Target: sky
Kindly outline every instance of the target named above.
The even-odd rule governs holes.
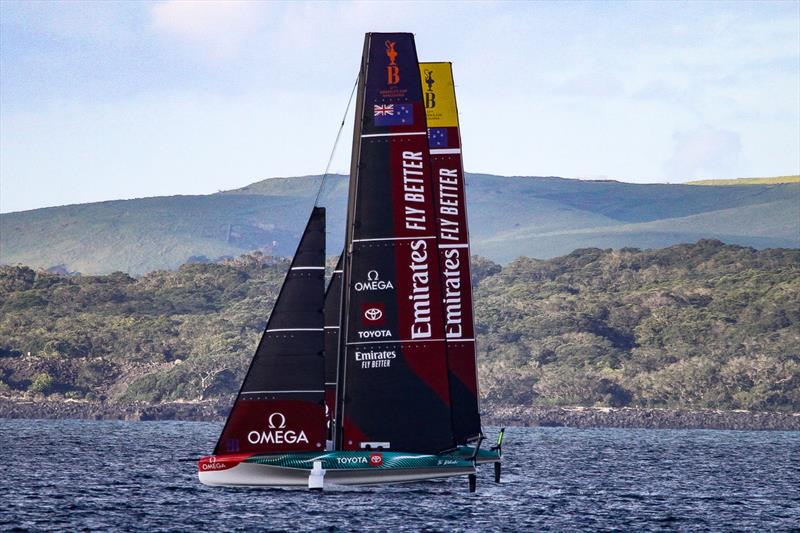
[[[105,200],[177,194],[206,194],[239,187],[269,177],[320,174],[324,169],[358,70],[365,31],[414,31],[420,60],[453,62],[467,172],[674,183],[697,179],[800,174],[800,2],[416,2],[239,2],[235,1],[71,2],[1,0],[0,5],[0,212]],[[331,170],[348,172],[352,117],[347,123]]]

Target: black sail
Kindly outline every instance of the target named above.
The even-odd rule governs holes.
[[[330,429],[332,427],[331,422],[335,419],[337,374],[339,347],[339,337],[342,291],[342,266],[343,254],[339,258],[330,280],[325,296],[324,312],[325,316],[325,399],[326,413]]]
[[[215,454],[324,450],[326,437],[324,402],[324,348],[323,309],[325,266],[325,210],[315,206],[306,227],[240,391],[215,449]]]
[[[432,181],[428,151],[426,119],[413,34],[405,33],[371,33],[366,36],[360,76],[353,147],[344,269],[342,322],[335,446],[344,450],[374,448],[423,453],[437,453],[455,446],[451,417],[446,348],[442,312],[442,299]]]

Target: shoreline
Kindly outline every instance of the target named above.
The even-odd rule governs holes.
[[[741,411],[635,408],[524,406],[498,407],[482,417],[484,425],[538,427],[675,429],[705,429],[761,431],[800,431],[800,413]],[[96,401],[66,400],[23,400],[0,398],[0,419],[72,419],[146,421],[171,420],[214,422],[224,421],[230,407],[229,401],[175,402],[155,404],[141,403],[107,403]]]

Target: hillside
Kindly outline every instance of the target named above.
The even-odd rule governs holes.
[[[520,256],[552,258],[582,247],[619,248],[627,247],[656,248],[708,238],[759,248],[800,247],[800,183],[787,184],[705,187],[663,184],[634,184],[611,181],[587,181],[548,177],[505,177],[468,173],[467,180],[470,227],[475,253],[505,264]],[[63,270],[97,274],[120,271],[136,275],[159,269],[172,269],[189,260],[203,261],[260,250],[269,255],[292,255],[318,186],[320,176],[267,179],[236,190],[204,196],[174,196],[93,203],[0,214],[0,263],[46,268],[61,266]],[[331,176],[321,202],[329,208],[328,254],[335,255],[342,246],[347,180],[345,176]]]
[[[563,405],[735,409],[800,411],[800,250],[775,249],[760,251],[707,240],[653,251],[584,249],[550,260],[521,258],[504,267],[485,259],[473,258],[481,392],[486,411],[533,405]],[[257,254],[218,264],[187,264],[174,271],[159,271],[135,279],[121,273],[104,276],[61,276],[19,267],[0,267],[0,395],[13,398],[36,397],[101,399],[111,403],[138,400],[157,402],[209,399],[228,400],[235,393],[265,324],[288,262],[283,260],[272,262]]]
[[[764,185],[777,184],[800,183],[800,175],[792,176],[780,176],[772,177],[750,178],[718,179],[697,180],[686,182],[686,184],[691,185],[718,186],[741,185]]]

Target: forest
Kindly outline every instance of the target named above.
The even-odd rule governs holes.
[[[549,260],[520,258],[504,266],[474,255],[472,264],[482,409],[519,405],[539,405],[737,409],[800,412],[800,249],[753,249],[704,239],[696,243],[651,250],[587,248]],[[219,262],[187,263],[172,271],[156,271],[135,278],[120,272],[99,276],[59,274],[18,266],[0,266],[0,395],[8,398],[158,402],[227,399],[235,394],[267,320],[290,260],[253,253]]]

